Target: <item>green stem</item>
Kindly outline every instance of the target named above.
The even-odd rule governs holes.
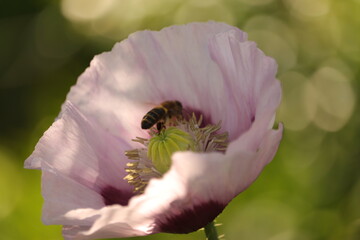
[[[205,234],[207,238],[207,240],[219,240],[216,228],[214,222],[211,222],[205,226]]]

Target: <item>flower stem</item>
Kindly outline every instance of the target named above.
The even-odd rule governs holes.
[[[207,238],[207,240],[217,240],[219,239],[218,236],[216,228],[214,223],[213,221],[209,223],[205,226],[205,234]]]

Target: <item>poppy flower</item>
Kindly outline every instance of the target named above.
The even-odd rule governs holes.
[[[258,177],[265,165],[273,159],[282,136],[282,124],[273,130],[275,112],[281,100],[281,86],[276,77],[277,63],[258,49],[255,43],[247,40],[247,34],[236,28],[223,23],[210,22],[168,27],[160,31],[141,31],[116,44],[112,50],[94,57],[90,65],[71,89],[57,119],[40,139],[31,155],[25,162],[25,168],[42,170],[43,223],[63,225],[63,235],[65,239],[89,239],[140,236],[162,232],[173,233],[188,233],[203,227],[216,218],[231,200],[244,190]],[[147,130],[141,128],[141,121],[152,108],[162,109],[164,114],[147,118],[154,126]],[[181,114],[170,116],[169,109],[157,105],[167,101],[181,102]]]

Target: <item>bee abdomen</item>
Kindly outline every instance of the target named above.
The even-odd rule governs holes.
[[[163,118],[166,113],[166,110],[162,107],[156,107],[149,111],[143,118],[141,122],[141,128],[144,129],[148,129],[150,128],[160,120]]]

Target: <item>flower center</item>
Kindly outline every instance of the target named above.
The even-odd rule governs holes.
[[[131,162],[127,163],[127,168],[125,169],[128,174],[124,179],[130,184],[134,186],[134,192],[139,194],[143,192],[151,178],[159,178],[171,168],[171,157],[174,152],[181,151],[207,152],[220,151],[225,151],[228,143],[228,132],[218,133],[221,127],[221,123],[213,125],[209,124],[201,128],[202,120],[202,115],[198,118],[193,114],[188,119],[184,118],[180,119],[172,119],[171,122],[167,122],[163,129],[159,131],[154,127],[149,130],[150,139],[136,137],[133,141],[141,143],[144,147],[126,151],[125,154]]]
[[[195,145],[194,141],[189,133],[183,131],[175,127],[170,127],[170,128],[162,130],[158,135],[153,137],[149,140],[147,156],[150,160],[151,159],[154,166],[159,172],[163,174],[170,168],[171,164],[171,156],[174,152],[179,151],[194,150],[194,145]]]

